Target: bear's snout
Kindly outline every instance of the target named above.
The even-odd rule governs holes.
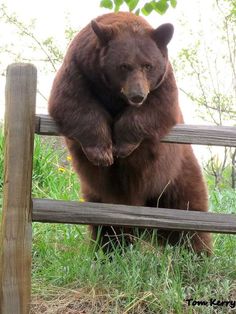
[[[121,92],[126,98],[129,104],[135,106],[140,106],[143,104],[147,97],[149,93],[149,85],[147,79],[142,73],[137,72],[128,78],[126,82],[121,91]]]
[[[132,105],[137,105],[135,106],[143,104],[144,100],[146,99],[147,95],[141,94],[132,94],[134,95],[130,95],[128,98],[128,102]]]

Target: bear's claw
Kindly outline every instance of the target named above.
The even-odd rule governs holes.
[[[105,167],[112,165],[114,161],[113,159],[112,148],[111,146],[105,147],[101,146],[98,146],[94,147],[89,147],[83,148],[83,150],[86,156],[91,163],[96,166],[107,166]]]

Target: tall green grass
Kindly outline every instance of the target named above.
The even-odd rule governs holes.
[[[121,250],[115,250],[112,254],[112,260],[101,252],[96,252],[93,245],[89,245],[88,236],[85,227],[60,225],[44,225],[34,224],[34,243],[33,248],[34,256],[33,273],[34,293],[47,295],[47,290],[51,287],[68,287],[68,290],[87,290],[93,303],[99,296],[106,305],[105,313],[156,313],[194,313],[214,313],[213,309],[201,307],[193,308],[188,308],[185,300],[191,298],[198,300],[208,300],[212,297],[221,300],[235,299],[236,291],[236,240],[234,235],[214,235],[214,255],[210,258],[197,256],[192,252],[187,251],[181,247],[172,247],[160,248],[139,240],[135,245],[126,250],[125,254],[120,254]],[[89,313],[102,313],[99,303]],[[221,205],[226,206],[227,204],[221,201]],[[219,313],[226,313],[226,308],[225,311],[219,311]],[[84,301],[82,297],[81,304]]]
[[[198,256],[182,247],[168,247],[162,248],[141,239],[124,251],[122,247],[107,255],[95,249],[96,245],[92,244],[85,226],[58,224],[47,224],[33,223],[33,269],[32,273],[33,293],[32,313],[40,313],[43,307],[45,313],[71,313],[94,313],[220,313],[227,313],[229,308],[218,308],[199,306],[187,306],[186,299],[191,298],[195,300],[208,300],[212,297],[221,300],[236,299],[236,238],[232,235],[214,235],[214,253],[212,257]],[[80,188],[78,179],[74,173],[67,153],[58,139],[50,138],[36,137],[35,142],[33,181],[33,197],[78,200],[80,196]],[[229,213],[236,213],[236,192],[227,188],[226,190],[214,190],[210,192],[211,211]],[[2,154],[0,154],[0,169],[2,169]],[[0,150],[3,141],[0,137]],[[0,184],[3,183],[1,174]]]
[[[95,246],[91,245],[86,228],[82,226],[46,224],[34,224],[34,242],[33,249],[34,255],[33,274],[34,292],[47,294],[48,287],[67,287],[74,290],[86,290],[93,302],[91,313],[99,313],[103,310],[107,313],[209,313],[216,310],[209,307],[188,307],[185,299],[190,298],[198,300],[207,300],[211,297],[226,300],[232,298],[236,292],[236,237],[231,235],[214,235],[214,254],[212,258],[198,257],[192,252],[187,251],[181,247],[171,247],[161,248],[139,240],[121,255],[122,248],[115,250],[112,254],[112,259],[101,252],[95,252]],[[37,185],[50,197],[75,199],[79,197],[79,188],[77,179],[72,170],[71,165],[66,162],[66,156],[63,151],[52,149],[54,144],[50,143],[46,155],[40,144],[39,156],[44,155],[48,160],[43,161],[44,167],[50,167],[51,171],[47,169],[45,173],[50,173],[46,181],[35,180],[41,184],[35,184],[34,193],[37,194]],[[224,190],[220,191],[212,190],[210,196],[211,210],[217,212],[236,213],[236,195],[234,190]],[[44,178],[45,168],[37,176],[37,178]],[[65,171],[61,172],[59,167],[63,167]],[[35,174],[39,165],[35,165]],[[86,302],[81,298],[80,303]],[[228,310],[224,308],[222,312]]]
[[[67,152],[65,148],[63,148],[64,144],[63,140],[56,138],[44,138],[40,136],[36,136],[35,141],[33,165],[33,185],[32,189],[33,197],[47,198],[69,200],[78,200],[80,193],[80,188],[78,179],[72,168],[70,157]]]

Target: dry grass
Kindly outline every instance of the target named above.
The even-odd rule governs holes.
[[[120,295],[110,295],[94,289],[89,290],[83,289],[77,289],[77,290],[61,288],[56,288],[47,292],[47,296],[42,296],[38,297],[34,295],[32,298],[31,309],[30,314],[40,314],[44,313],[51,314],[107,314],[129,314],[133,313],[140,314],[145,314],[150,313],[146,306],[147,299],[151,296],[153,297],[152,292],[147,292],[137,295],[137,298],[128,304],[122,306],[122,299],[127,297],[124,294]]]
[[[99,295],[94,291],[88,291],[85,289],[80,289],[76,290],[59,288],[56,288],[48,292],[47,296],[42,296],[38,297],[34,295],[32,299],[31,309],[30,313],[33,314],[45,313],[60,314],[66,314],[103,313],[107,313],[104,309],[108,307],[107,303],[109,303],[107,296]]]

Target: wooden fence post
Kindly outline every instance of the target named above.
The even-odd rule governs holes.
[[[5,154],[4,177],[3,208],[2,219],[0,273],[0,314],[22,314],[29,313],[30,306],[31,286],[31,243],[32,239],[31,216],[32,205],[31,196],[32,174],[32,164],[34,133],[35,111],[37,70],[32,64],[12,64],[7,68],[6,91],[5,134]]]

